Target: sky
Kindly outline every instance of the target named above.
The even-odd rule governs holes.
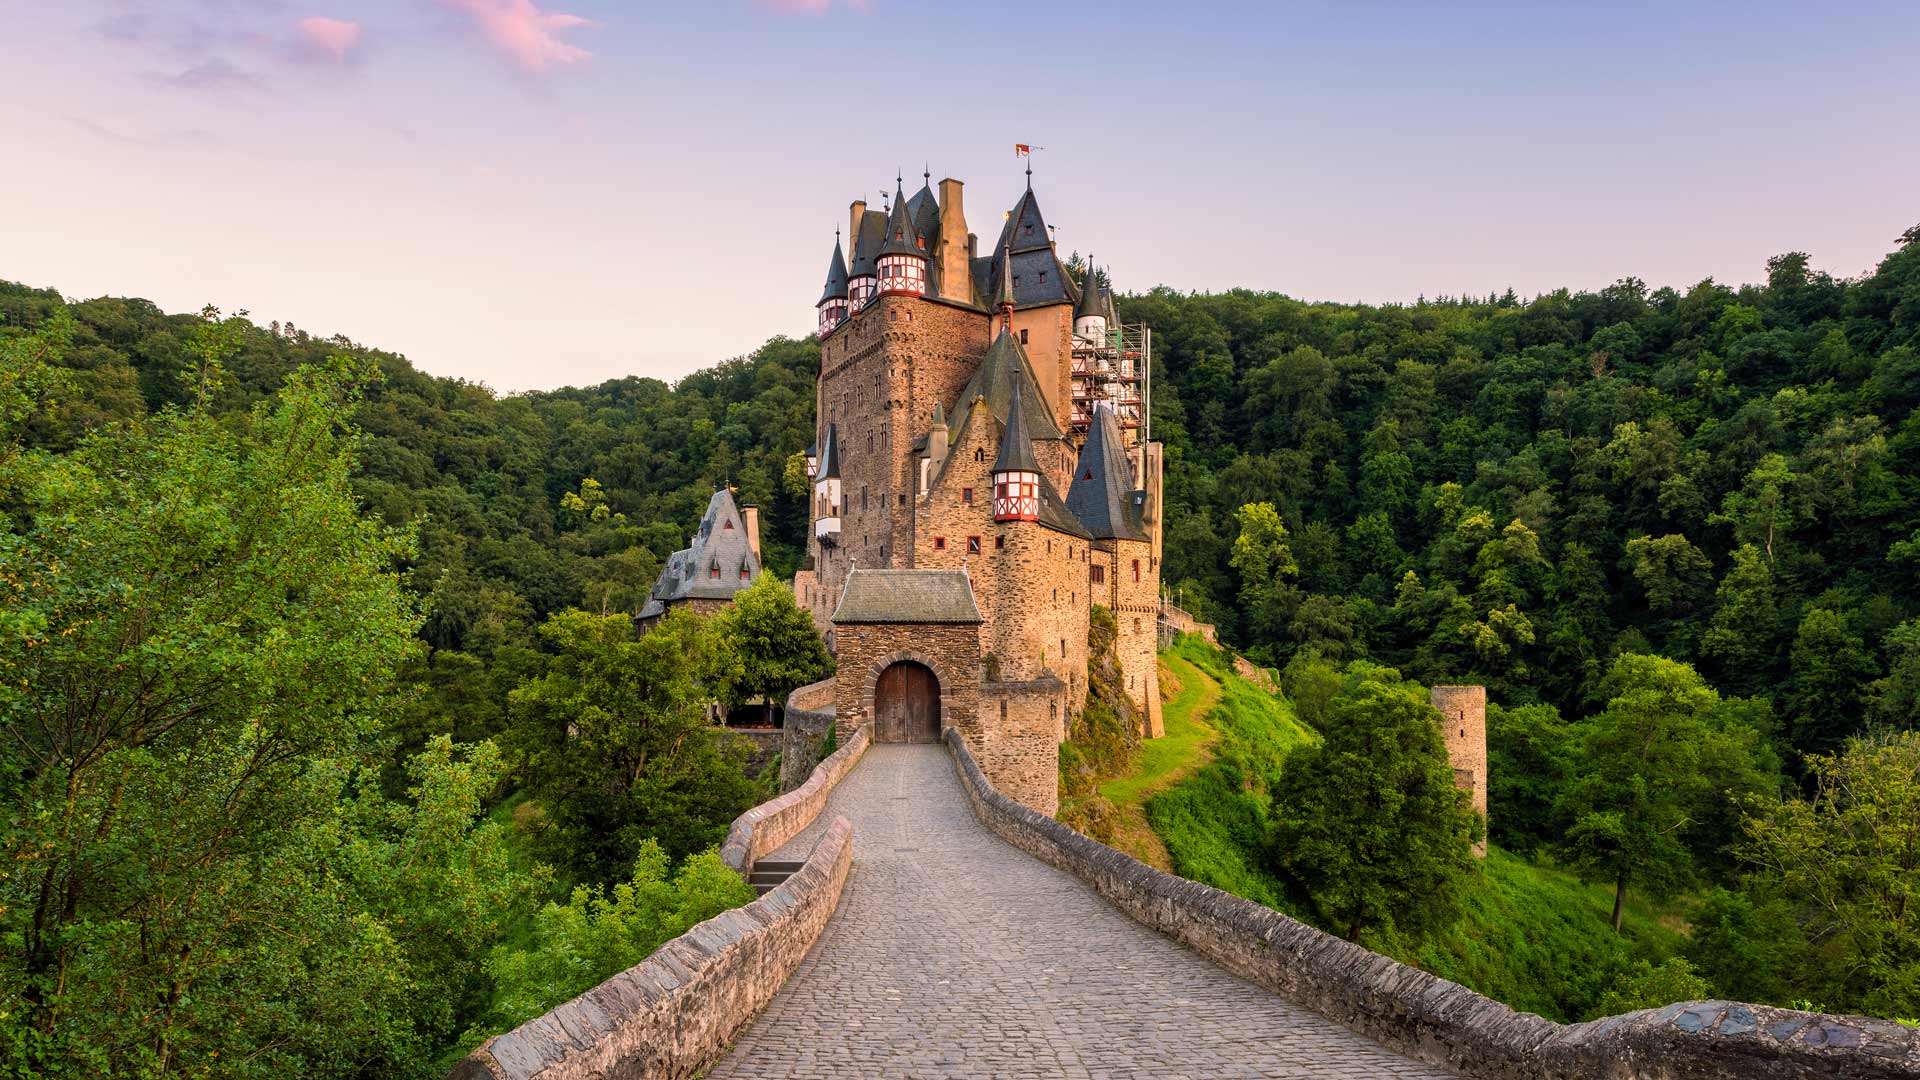
[[[56,0],[0,0],[0,276],[71,296],[141,295],[174,312],[212,304],[402,353],[423,369],[516,392],[640,375],[670,379],[750,351],[773,335],[809,333],[835,230],[857,196],[877,203],[899,171],[965,180],[968,222],[989,238],[1025,183],[1014,143],[1035,145],[1033,184],[1063,252],[1092,251],[1122,290],[1263,288],[1310,300],[1405,302],[1425,296],[1599,288],[1628,275],[1657,286],[1761,280],[1768,256],[1798,249],[1838,276],[1866,273],[1920,215],[1920,5],[1907,0],[1812,3],[1219,3],[875,0]]]

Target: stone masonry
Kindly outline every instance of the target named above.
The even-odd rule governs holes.
[[[1470,794],[1475,811],[1485,820],[1488,809],[1487,794],[1488,760],[1486,734],[1486,690],[1484,686],[1443,686],[1432,686],[1430,693],[1431,702],[1442,715],[1446,748],[1457,786]],[[1484,858],[1487,848],[1484,838],[1475,848],[1475,854]]]

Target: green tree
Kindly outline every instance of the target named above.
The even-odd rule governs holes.
[[[1626,544],[1626,564],[1646,594],[1649,606],[1656,612],[1665,615],[1680,615],[1692,610],[1712,582],[1710,561],[1684,535],[1675,534],[1658,537],[1635,537]]]
[[[607,881],[633,863],[644,841],[655,838],[671,856],[682,857],[722,841],[728,822],[752,804],[758,791],[745,774],[737,742],[708,720],[714,685],[733,676],[739,660],[729,640],[713,633],[708,621],[682,608],[670,611],[648,634],[636,637],[633,620],[624,614],[601,616],[574,610],[553,615],[540,630],[556,653],[546,672],[512,692],[515,720],[507,739],[554,826],[546,850],[589,882]]]
[[[1660,657],[1628,654],[1616,659],[1607,677],[1608,705],[1585,726],[1576,752],[1576,776],[1558,801],[1557,814],[1564,826],[1555,851],[1586,880],[1606,881],[1616,887],[1611,926],[1619,931],[1630,884],[1662,897],[1693,881],[1693,854],[1685,836],[1703,800],[1710,796],[1699,765],[1713,728],[1709,718],[1719,706],[1719,697],[1690,666]]]
[[[454,1001],[471,987],[457,953],[496,932],[519,890],[502,868],[492,838],[471,831],[477,796],[498,778],[484,753],[457,765],[447,744],[415,767],[415,807],[387,807],[372,791],[379,734],[394,705],[394,671],[414,649],[419,617],[391,567],[411,550],[410,537],[362,518],[349,485],[357,436],[344,422],[369,373],[350,359],[294,372],[277,398],[223,421],[209,410],[223,383],[223,334],[211,334],[194,370],[198,404],[92,434],[66,457],[32,450],[14,460],[15,512],[0,518],[0,577],[10,594],[0,613],[0,789],[8,805],[0,862],[0,1070],[19,1075],[216,1076],[416,1072],[451,1032],[448,1002],[416,994],[414,980],[442,980]],[[405,875],[435,877],[437,893],[418,895]]]
[[[1397,672],[1358,661],[1348,667],[1341,689],[1327,710],[1323,743],[1295,750],[1288,759],[1273,799],[1274,833],[1269,858],[1321,924],[1353,941],[1369,930],[1418,934],[1450,924],[1458,915],[1461,896],[1476,871],[1470,847],[1482,836],[1482,823],[1454,783],[1441,732],[1442,719],[1418,686],[1403,682]]]
[[[1813,754],[1807,760],[1813,791],[1807,799],[1751,800],[1744,853],[1764,878],[1794,905],[1810,947],[1795,981],[1835,1009],[1861,1010],[1880,1016],[1920,1016],[1920,915],[1914,898],[1920,895],[1920,734],[1908,732],[1851,740],[1839,756]]]
[[[1748,474],[1742,487],[1725,495],[1721,512],[1710,517],[1710,523],[1731,525],[1739,542],[1754,544],[1764,550],[1770,567],[1776,562],[1776,545],[1804,522],[1808,515],[1803,479],[1793,472],[1783,454],[1769,454]]]
[[[1742,544],[1733,554],[1733,562],[1717,589],[1712,619],[1701,641],[1701,653],[1716,662],[1721,683],[1736,692],[1753,693],[1765,689],[1772,682],[1777,665],[1781,631],[1781,611],[1771,565],[1753,544]]]
[[[1488,812],[1490,839],[1504,849],[1529,857],[1547,848],[1556,836],[1554,806],[1573,774],[1574,731],[1550,704],[1505,707],[1490,701],[1487,714],[1488,766]]]
[[[1863,641],[1844,615],[1825,607],[1810,607],[1804,614],[1790,651],[1791,675],[1787,696],[1793,746],[1807,751],[1831,752],[1858,729],[1866,694],[1879,672]]]
[[[1232,546],[1231,565],[1240,577],[1239,594],[1242,606],[1247,611],[1249,627],[1259,641],[1277,642],[1287,634],[1300,597],[1290,580],[1298,575],[1299,569],[1288,544],[1288,530],[1271,503],[1251,503],[1240,507],[1236,515],[1240,531]]]
[[[737,665],[717,682],[724,702],[737,705],[756,697],[765,698],[769,720],[775,701],[783,702],[787,694],[797,687],[823,679],[833,671],[833,664],[811,616],[796,605],[791,586],[764,572],[752,586],[735,594],[732,603],[711,618],[710,632],[728,643],[728,649],[737,659]]]

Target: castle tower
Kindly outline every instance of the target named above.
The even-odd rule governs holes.
[[[1104,292],[1098,285],[1094,265],[1089,254],[1082,285],[1080,299],[1075,309],[1074,326],[1075,336],[1096,347],[1105,347],[1109,322],[1108,303],[1103,300]]]
[[[897,180],[893,206],[886,225],[886,237],[877,257],[878,294],[882,296],[903,295],[919,297],[926,293],[928,260],[924,242],[916,232],[907,204]]]
[[[1024,418],[1020,384],[1014,383],[1008,420],[992,470],[993,491],[993,517],[996,522],[1038,521],[1040,512],[1040,468],[1034,457]]]
[[[822,295],[817,305],[819,321],[818,332],[823,338],[847,318],[849,311],[849,283],[847,266],[843,256],[838,229]],[[810,450],[809,457],[814,456]]]
[[[1430,691],[1431,703],[1442,713],[1445,744],[1457,787],[1470,794],[1475,811],[1485,820],[1487,812],[1486,688],[1478,685],[1433,686]],[[1473,849],[1476,856],[1485,857],[1487,848],[1485,838]]]
[[[1087,581],[1093,601],[1107,607],[1115,617],[1117,629],[1115,648],[1128,695],[1138,715],[1138,734],[1148,738],[1164,734],[1157,665],[1158,569],[1150,537],[1140,517],[1144,493],[1136,481],[1112,404],[1096,401],[1093,416],[1066,499],[1067,509],[1084,525],[1095,541]]]

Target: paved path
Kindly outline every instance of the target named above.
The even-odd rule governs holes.
[[[1232,1078],[1425,1078],[1451,1075],[1405,1059],[1237,977],[1125,917],[1077,880],[1000,841],[972,817],[944,746],[878,744],[842,783],[815,825],[783,849],[782,857],[801,858],[835,814],[854,821],[854,865],[841,905],[816,946],[764,1013],[708,1075],[713,1080],[777,1080],[781,1078],[950,1078],[1124,1080],[1228,1080]]]

